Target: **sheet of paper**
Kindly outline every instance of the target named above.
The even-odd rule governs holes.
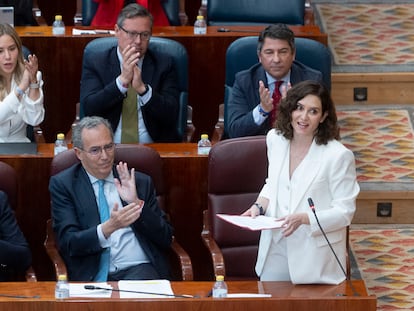
[[[72,35],[80,35],[97,34],[114,34],[114,31],[112,30],[107,30],[97,29],[93,30],[89,29],[79,29],[73,28],[72,31]]]
[[[271,294],[267,294],[249,293],[234,293],[232,294],[227,294],[227,298],[268,298],[273,296]]]
[[[217,214],[218,217],[228,222],[240,227],[255,231],[260,230],[272,229],[281,228],[283,221],[279,221],[275,218],[261,215],[254,218],[247,216],[233,215],[221,214]]]
[[[170,282],[171,281],[165,280],[146,280],[138,281],[122,280],[118,282],[118,287],[120,291],[120,298],[170,298],[174,296],[167,296],[169,295],[174,295]],[[163,295],[156,295],[158,294],[165,294]]]
[[[112,293],[112,286],[109,284],[105,282],[101,283],[69,283],[70,295],[70,297],[80,297],[101,298],[110,298]],[[109,289],[111,290],[97,289],[85,289],[85,285],[91,285],[97,287]]]

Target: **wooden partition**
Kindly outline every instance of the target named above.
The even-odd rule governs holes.
[[[113,310],[168,311],[191,311],[195,310],[212,311],[218,310],[235,311],[247,311],[268,310],[289,311],[293,310],[310,311],[332,310],[339,311],[351,310],[356,311],[376,311],[376,296],[368,296],[363,281],[352,281],[356,291],[354,294],[349,284],[345,282],[337,286],[321,285],[293,285],[287,282],[227,282],[230,294],[267,294],[267,297],[259,296],[247,298],[227,298],[215,299],[207,296],[212,286],[212,282],[175,282],[171,283],[174,294],[179,295],[190,295],[195,297],[189,298],[157,298],[145,299],[119,298],[119,292],[113,290],[110,298],[71,298],[59,301],[54,299],[54,282],[22,283],[0,283],[0,295],[19,295],[21,298],[0,297],[0,309],[11,311],[23,310],[30,311],[40,310],[45,311],[52,310],[57,311],[61,310],[70,311],[96,310],[105,311]],[[118,289],[117,283],[110,283],[114,289]]]
[[[89,41],[106,34],[94,35],[72,35],[72,27],[66,27],[66,35],[53,37],[51,27],[16,27],[24,45],[39,57],[39,69],[43,71],[46,115],[42,127],[47,142],[54,142],[57,132],[67,132],[70,128],[75,116],[76,104],[79,100],[82,60],[84,48]],[[156,27],[152,30],[154,36],[170,38],[183,44],[186,48],[189,55],[189,103],[193,108],[193,122],[196,129],[192,142],[198,141],[201,133],[207,133],[211,136],[218,118],[219,106],[224,100],[225,54],[228,46],[235,40],[240,37],[259,34],[264,26],[249,26],[227,27],[232,31],[226,32],[218,32],[219,26],[209,27],[207,35],[193,35],[193,26],[180,26],[178,27]],[[296,36],[310,38],[327,44],[327,35],[320,32],[318,26],[291,26]]]

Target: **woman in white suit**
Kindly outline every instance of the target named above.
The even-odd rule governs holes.
[[[41,73],[38,69],[38,58],[34,55],[29,55],[27,60],[23,59],[22,43],[15,29],[8,24],[0,23],[0,143],[5,142],[31,142],[26,136],[26,130],[27,124],[34,126],[38,125],[43,121],[45,112],[43,104],[44,97],[42,87],[43,83]]]
[[[308,203],[308,197],[313,200],[317,217],[343,267],[346,267],[346,227],[351,223],[355,210],[355,204],[359,189],[356,177],[354,154],[339,142],[339,129],[334,105],[327,88],[315,81],[304,81],[292,87],[280,104],[278,116],[274,127],[267,135],[267,143],[269,166],[266,182],[256,201],[243,215],[255,217],[260,214],[284,219],[282,229],[265,230],[261,232],[256,268],[256,272],[262,281],[290,281],[296,284],[338,284],[347,278],[337,262],[326,240]]]

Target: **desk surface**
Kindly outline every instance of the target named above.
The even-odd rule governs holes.
[[[271,294],[272,298],[234,298],[220,299],[206,298],[212,286],[213,282],[172,282],[172,287],[175,294],[180,295],[192,295],[201,298],[181,298],[133,299],[119,299],[119,292],[113,291],[111,298],[73,298],[63,301],[55,301],[54,294],[55,282],[19,283],[0,283],[0,295],[22,295],[30,298],[14,298],[0,297],[0,308],[8,306],[8,311],[21,310],[22,305],[26,306],[25,310],[112,310],[117,307],[123,310],[136,310],[139,305],[139,310],[203,310],[207,311],[222,308],[229,310],[270,310],[270,308],[280,310],[342,310],[365,311],[376,310],[376,297],[367,295],[364,282],[360,280],[352,280],[353,285],[359,296],[354,296],[348,281],[336,286],[326,285],[293,285],[288,282],[263,282],[247,281],[227,282],[229,293],[250,293]],[[113,283],[113,288],[117,290],[117,283]],[[33,296],[40,296],[34,299]]]

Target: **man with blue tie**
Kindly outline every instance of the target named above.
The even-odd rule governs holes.
[[[267,27],[262,31],[258,39],[257,52],[259,62],[248,69],[237,73],[228,105],[228,131],[227,135],[231,138],[247,136],[264,135],[272,128],[276,116],[277,106],[284,93],[292,86],[302,81],[309,80],[317,81],[323,84],[322,73],[307,66],[295,60],[295,44],[293,31],[284,24],[275,24]]]
[[[127,163],[121,162],[114,166],[114,156],[115,148],[112,128],[108,121],[100,117],[84,117],[74,130],[72,139],[75,152],[80,162],[50,178],[49,188],[51,196],[53,225],[59,247],[59,251],[67,265],[69,281],[115,281],[123,279],[156,279],[169,277],[168,263],[164,254],[170,247],[172,241],[173,229],[157,202],[154,186],[149,176],[128,168]]]

